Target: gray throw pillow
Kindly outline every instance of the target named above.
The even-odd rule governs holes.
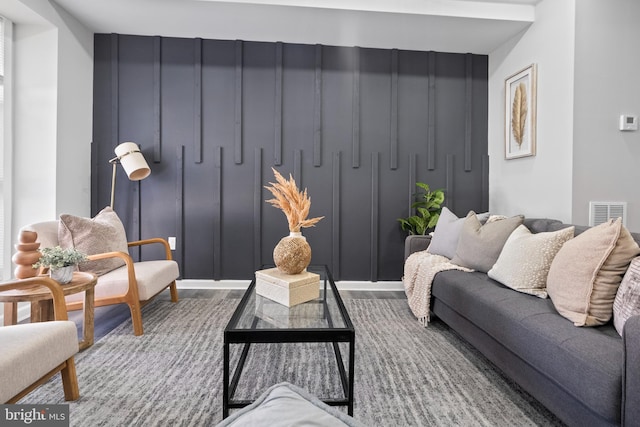
[[[429,253],[446,257],[450,259],[454,257],[458,243],[459,238],[465,218],[459,218],[446,207],[443,207],[432,237],[428,250]],[[471,210],[468,215],[472,214],[476,215],[479,221],[484,224],[489,217],[489,213],[476,214]]]
[[[455,256],[451,261],[454,264],[486,273],[491,269],[496,262],[505,243],[511,234],[517,227],[523,223],[524,217],[520,215],[492,222],[487,222],[484,226],[480,223],[475,214],[469,213],[463,224],[458,243]]]

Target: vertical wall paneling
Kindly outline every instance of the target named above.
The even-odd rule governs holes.
[[[427,147],[427,170],[435,170],[435,128],[436,108],[435,104],[436,98],[435,96],[436,84],[435,80],[436,58],[435,52],[428,52],[428,69],[427,73],[428,77],[428,112]]]
[[[299,189],[304,188],[304,185],[302,179],[302,154],[303,156],[302,150],[294,150],[293,169],[293,176]]]
[[[341,165],[340,152],[338,152],[333,154],[332,177],[332,237],[331,252],[332,256],[331,261],[331,270],[335,280],[340,280],[340,213],[341,207],[340,203],[341,185]]]
[[[194,137],[193,141],[194,163],[202,163],[202,39],[197,37],[194,41]]]
[[[490,159],[488,155],[482,155],[482,168],[481,175],[482,179],[481,190],[482,194],[481,203],[482,204],[481,211],[488,211],[489,207],[489,165]]]
[[[175,257],[181,267],[184,266],[184,235],[184,182],[184,145],[179,145],[176,150],[176,181],[175,214],[175,230],[177,238]]]
[[[234,145],[234,160],[236,164],[242,164],[243,141],[242,138],[242,109],[243,95],[242,91],[243,87],[243,42],[240,40],[236,40],[235,45],[235,122]]]
[[[222,248],[222,240],[221,236],[222,230],[222,147],[214,147],[213,163],[214,173],[212,186],[213,192],[212,196],[213,204],[213,213],[212,211],[213,223],[212,237],[213,245],[213,280],[219,280],[222,278],[221,271],[222,264],[221,260]]]
[[[473,89],[473,54],[466,54],[465,61],[465,131],[464,154],[464,169],[467,173],[471,171],[472,139],[472,119],[473,99],[472,95]]]
[[[153,38],[153,162],[157,163],[161,162],[161,37],[155,35]]]
[[[357,169],[360,165],[360,48],[356,47],[353,51],[354,60],[352,90],[352,167]]]
[[[390,169],[394,170],[398,168],[398,90],[398,49],[391,49],[391,91],[390,136]]]
[[[141,143],[155,163],[152,179],[117,187],[116,204],[128,212],[125,223],[127,235],[177,236],[177,247],[173,254],[185,279],[248,280],[262,261],[268,262],[270,244],[280,238],[281,218],[264,205],[262,186],[271,166],[294,177],[302,189],[308,186],[318,213],[331,222],[308,232],[314,247],[314,263],[331,265],[334,276],[344,281],[400,281],[404,236],[395,218],[411,215],[417,181],[446,189],[446,204],[457,213],[488,209],[489,161],[487,156],[488,56],[480,55],[280,43],[96,34],[94,46],[94,99],[91,185],[93,214],[109,199],[110,170],[106,170],[114,148],[125,137]],[[141,259],[151,259],[155,250],[141,250]],[[464,120],[465,129],[451,124]]]
[[[379,166],[380,156],[378,152],[373,152],[371,158],[372,163],[371,176],[371,227],[370,231],[371,235],[371,261],[370,280],[374,282],[378,280],[378,264],[379,242]]]
[[[409,164],[408,195],[408,216],[412,216],[414,214],[414,210],[411,206],[414,200],[414,195],[416,190],[417,174],[417,154],[409,154]]]
[[[254,180],[253,223],[253,264],[255,269],[258,270],[262,264],[261,255],[261,251],[262,243],[261,239],[262,233],[262,223],[261,219],[263,202],[262,201],[262,150],[259,148],[254,148]]]
[[[274,118],[274,165],[278,166],[282,164],[282,129],[283,111],[282,107],[283,95],[282,87],[283,81],[283,42],[277,42],[275,48],[275,95]]]
[[[119,144],[119,63],[119,36],[116,34],[111,34],[111,142],[111,151]]]
[[[315,66],[314,89],[314,116],[313,157],[313,165],[317,167],[322,165],[321,157],[322,151],[322,45],[315,45]]]
[[[445,172],[446,176],[445,193],[445,204],[449,209],[453,211],[455,209],[453,197],[446,197],[446,195],[454,195],[454,166],[455,156],[450,154],[446,156],[446,168]]]

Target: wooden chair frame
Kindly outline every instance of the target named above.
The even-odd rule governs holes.
[[[111,258],[120,258],[125,262],[128,274],[128,290],[126,294],[95,299],[95,307],[124,303],[127,304],[130,310],[133,324],[134,335],[138,336],[143,335],[143,326],[141,308],[153,299],[153,297],[144,301],[140,301],[134,266],[135,262],[128,253],[116,251],[106,253],[90,255],[89,260],[97,260]],[[162,244],[165,250],[165,254],[166,260],[172,260],[172,256],[170,247],[167,241],[161,238],[153,238],[129,242],[127,247],[136,247],[151,244]],[[170,289],[171,301],[178,302],[178,294],[175,280],[166,286]],[[67,303],[67,310],[73,310],[82,309],[82,301]],[[157,293],[163,292],[166,287],[161,290]]]
[[[61,374],[65,399],[68,401],[79,399],[79,390],[74,359],[72,356],[46,374],[37,381],[10,399],[7,403],[12,404],[17,402],[33,390],[47,381],[59,371]],[[64,294],[60,284],[46,276],[39,276],[31,278],[11,281],[0,284],[0,291],[12,289],[17,289],[39,285],[46,286],[51,292],[53,297],[54,317],[55,320],[68,320],[68,317]]]

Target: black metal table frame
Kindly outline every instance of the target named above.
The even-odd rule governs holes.
[[[223,411],[223,418],[228,417],[230,408],[241,408],[251,404],[253,400],[232,400],[234,395],[250,348],[251,343],[296,343],[315,342],[319,343],[328,342],[332,343],[345,398],[325,398],[321,400],[332,406],[347,406],[349,415],[353,416],[353,400],[355,345],[355,330],[329,270],[326,266],[314,266],[323,268],[325,272],[323,301],[329,328],[269,329],[234,329],[254,290],[256,282],[254,278],[238,305],[224,331]],[[345,328],[333,328],[333,323],[326,303],[327,291],[327,283],[334,294],[338,308],[345,324]],[[233,375],[230,381],[230,344],[244,344],[243,348]],[[338,343],[348,343],[349,353],[348,374],[347,374],[341,352]],[[258,322],[257,316],[253,322],[253,327]]]

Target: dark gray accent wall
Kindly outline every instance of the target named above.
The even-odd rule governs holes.
[[[175,258],[180,264],[183,279],[249,279],[262,263],[272,263],[272,249],[288,231],[284,214],[264,202],[271,195],[262,187],[274,179],[270,167],[275,167],[284,175],[292,174],[301,188],[306,187],[312,200],[311,216],[326,216],[316,227],[303,230],[313,250],[313,263],[328,264],[338,280],[399,280],[402,276],[404,236],[395,218],[408,215],[416,180],[446,190],[447,205],[461,217],[469,210],[488,210],[487,106],[487,56],[478,55],[296,44],[97,34],[95,38],[94,97],[94,136],[92,150],[92,210],[94,214],[109,203],[111,171],[109,163],[116,145],[129,140],[139,144],[153,172],[144,182],[130,182],[119,166],[115,206],[131,238],[177,236]],[[160,248],[145,248],[138,256],[145,258],[161,254]]]

